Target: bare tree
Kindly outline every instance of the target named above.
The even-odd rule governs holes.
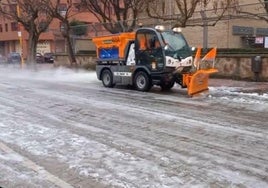
[[[204,26],[204,24],[208,24],[208,22],[204,23],[203,19],[207,19],[213,27],[224,15],[224,14],[232,4],[238,0],[146,0],[146,11],[149,17],[166,21],[172,21],[175,27],[176,26],[184,27],[189,26]],[[172,10],[176,10],[173,13]],[[196,20],[196,22],[193,21]]]
[[[61,3],[61,0],[51,0],[49,8],[49,10],[52,16],[57,19],[61,21],[61,30],[62,36],[66,39],[67,45],[67,52],[69,60],[71,64],[71,66],[77,66],[77,63],[73,48],[71,34],[71,24],[70,26],[71,20],[69,19],[79,13],[76,13],[78,12],[73,10],[76,8],[72,0],[68,0],[64,3]]]
[[[136,19],[141,11],[143,10],[143,5],[144,7],[145,0],[81,0],[83,6],[90,12],[94,14],[95,16],[103,25],[108,31],[112,33],[116,33],[125,31],[129,31],[133,30],[137,23]]]
[[[247,4],[242,5],[238,4],[236,7],[237,13],[236,11],[237,15],[235,16],[239,17],[245,15],[249,17],[250,18],[254,19],[263,20],[267,22],[268,22],[268,0],[258,0],[258,2],[256,3],[252,3],[247,5]],[[250,6],[251,8],[248,7]]]
[[[0,14],[1,14],[8,19],[16,21],[23,26],[26,31],[27,31],[29,35],[28,44],[28,48],[27,50],[28,54],[27,61],[32,63],[36,61],[36,50],[38,41],[41,34],[42,33],[46,31],[53,18],[48,12],[47,9],[47,5],[49,1],[50,0],[18,0],[15,2],[12,0],[5,0],[5,3],[1,3],[0,10]]]
[[[267,13],[268,13],[268,0],[264,0],[264,4],[266,4],[264,6]]]

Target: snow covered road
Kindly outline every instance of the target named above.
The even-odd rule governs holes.
[[[209,94],[196,98],[190,98],[186,96],[186,91],[178,87],[169,92],[162,92],[156,86],[151,92],[145,93],[121,87],[110,89],[102,87],[101,82],[97,80],[94,72],[73,71],[61,68],[35,71],[23,70],[0,67],[0,187],[88,187],[134,187],[141,188],[154,187],[158,188],[171,187],[268,187],[268,87],[259,94],[254,90],[246,91],[239,82],[236,86],[217,85],[217,80],[213,83]]]

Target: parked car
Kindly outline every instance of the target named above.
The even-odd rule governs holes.
[[[0,56],[0,64],[5,64],[7,61],[6,57],[5,57],[1,55]]]
[[[8,54],[7,61],[9,64],[16,64],[19,63],[17,64],[21,63],[21,57],[20,53],[16,52],[12,52]]]
[[[44,53],[44,62],[49,63],[54,63],[54,53],[48,52],[46,53]]]
[[[39,63],[44,63],[45,61],[44,60],[44,56],[40,53],[36,53],[36,62]]]

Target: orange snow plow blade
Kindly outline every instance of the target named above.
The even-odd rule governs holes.
[[[191,73],[183,74],[183,86],[186,87],[187,87],[188,95],[191,96],[197,94],[206,90],[208,90],[208,85],[209,75],[215,73],[219,70],[212,68],[208,69],[203,69],[199,70],[194,73]]]
[[[201,60],[201,48],[198,48],[195,57],[194,62],[194,66],[195,66],[197,70],[195,72],[183,74],[183,87],[187,87],[188,95],[191,96],[202,92],[208,90],[208,87],[209,75],[218,72],[218,70],[214,68],[216,55],[217,53],[217,48],[215,48],[211,49]]]

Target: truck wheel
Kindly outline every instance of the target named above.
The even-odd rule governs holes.
[[[141,71],[140,71],[136,73],[134,79],[134,83],[136,90],[141,91],[149,91],[151,89],[152,85],[150,80],[148,76],[145,72]]]
[[[112,74],[110,70],[106,69],[102,72],[102,74],[101,79],[104,86],[107,87],[114,87]]]
[[[181,88],[185,88],[188,86],[184,86],[183,83],[183,76],[180,74],[181,75],[177,74],[176,77],[176,81],[175,79],[176,83],[177,83],[182,86],[181,87]]]
[[[165,91],[169,90],[174,86],[175,82],[176,81],[172,81],[165,83],[166,82],[161,83],[161,85],[160,86],[163,91]]]

